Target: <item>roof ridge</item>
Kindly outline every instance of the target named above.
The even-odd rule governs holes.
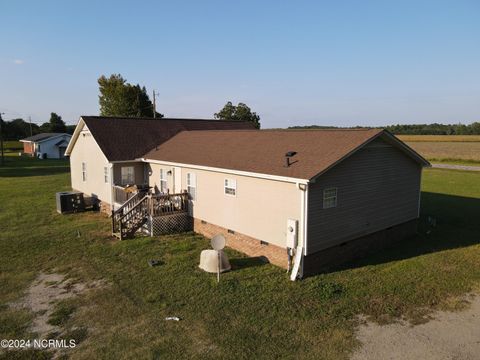
[[[382,128],[363,128],[361,129],[234,129],[222,130],[218,129],[198,130],[183,130],[182,133],[200,132],[204,133],[213,132],[223,132],[221,133],[230,132],[253,132],[264,133],[268,132],[272,133],[276,132],[280,133],[285,132],[325,132],[329,131],[348,132],[353,131],[357,132],[370,131],[376,131],[380,132],[386,130]]]
[[[239,122],[246,123],[247,121],[216,119],[192,118],[173,118],[169,117],[169,118],[164,117],[160,118],[140,117],[133,117],[113,116],[109,116],[87,115],[82,115],[79,117],[84,118],[106,119],[113,120],[141,120],[164,121],[205,121],[228,122],[232,122],[237,123]]]

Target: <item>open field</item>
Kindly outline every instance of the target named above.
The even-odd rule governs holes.
[[[457,164],[480,164],[480,136],[476,135],[398,135],[398,137],[431,162],[437,162]]]
[[[57,329],[49,337],[78,339],[81,345],[64,351],[71,359],[116,358],[162,359],[173,358],[231,359],[272,358],[347,359],[358,344],[354,333],[358,324],[357,315],[362,314],[377,322],[386,323],[403,316],[414,322],[426,321],[426,315],[436,309],[455,309],[462,306],[460,296],[479,287],[480,281],[480,255],[478,215],[480,204],[479,173],[429,169],[423,175],[422,217],[419,235],[391,249],[312,278],[295,283],[288,281],[285,271],[255,258],[247,258],[235,251],[226,250],[235,270],[223,275],[219,285],[214,276],[198,270],[199,251],[209,247],[207,239],[194,233],[150,238],[144,237],[120,242],[109,237],[110,220],[100,213],[60,215],[55,212],[54,192],[69,189],[68,163],[56,160],[40,160],[10,156],[6,167],[0,169],[0,339],[35,339],[31,325],[47,313],[48,323]],[[51,309],[35,313],[11,304],[25,303],[37,285],[40,273],[53,275],[44,284],[49,289],[76,293],[50,305]],[[33,350],[2,353],[0,359],[50,358],[51,353]],[[437,218],[437,226],[430,229],[425,220],[427,215]],[[161,259],[162,265],[153,268],[146,265],[149,259]],[[180,316],[180,322],[163,320],[167,316]]]
[[[480,142],[408,142],[406,143],[430,161],[449,162],[480,163]]]
[[[480,135],[396,135],[400,140],[407,142],[480,142]]]
[[[4,141],[4,150],[7,152],[15,152],[22,151],[23,149],[23,143],[22,143],[19,141]]]

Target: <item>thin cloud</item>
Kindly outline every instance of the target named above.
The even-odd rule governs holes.
[[[21,59],[17,59],[13,60],[13,63],[17,65],[21,65],[25,63],[25,61]]]

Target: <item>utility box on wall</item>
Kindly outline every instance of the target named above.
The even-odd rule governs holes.
[[[298,221],[293,219],[288,219],[287,222],[287,228],[286,243],[286,247],[292,249],[296,248],[297,244],[298,228]]]

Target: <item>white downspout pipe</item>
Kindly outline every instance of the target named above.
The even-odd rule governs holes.
[[[108,164],[109,179],[110,191],[110,202],[111,210],[114,210],[114,186],[113,188],[114,180],[114,166],[110,161]]]
[[[299,277],[299,273],[303,275],[303,257],[306,252],[306,235],[307,231],[306,227],[307,209],[306,211],[308,188],[308,184],[303,184],[297,183],[297,186],[300,191],[301,212],[300,221],[300,230],[301,228],[299,239],[295,253],[294,265],[292,271],[290,275],[290,280],[295,281]]]

